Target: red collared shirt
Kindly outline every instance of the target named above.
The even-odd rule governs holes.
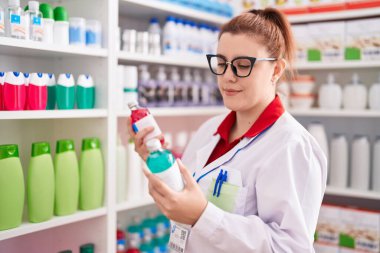
[[[271,125],[277,121],[280,116],[284,113],[284,109],[281,102],[279,97],[277,95],[274,100],[268,105],[248,131],[242,136],[229,143],[229,138],[230,132],[236,121],[236,111],[231,111],[222,122],[219,126],[215,134],[219,134],[221,138],[210,156],[205,166],[217,159],[229,151],[237,145],[243,137],[251,138],[257,135]]]

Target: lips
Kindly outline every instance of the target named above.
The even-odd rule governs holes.
[[[231,89],[223,89],[225,95],[229,96],[233,96],[241,92],[241,90]]]

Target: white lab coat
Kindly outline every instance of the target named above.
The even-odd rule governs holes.
[[[192,227],[188,241],[186,253],[219,253],[223,252],[236,253],[296,252],[294,253],[313,252],[313,237],[317,222],[319,211],[326,185],[327,169],[327,162],[326,157],[314,138],[286,111],[272,127],[245,149],[239,152],[224,168],[236,172],[242,186],[238,198],[239,202],[234,213],[226,212],[209,202],[205,210],[196,224]],[[211,153],[220,139],[220,135],[213,135],[226,115],[221,115],[211,119],[201,126],[190,142],[183,156],[183,162],[194,175],[195,179],[216,167],[228,159],[240,148],[244,146],[251,139],[245,138],[231,150],[221,157],[204,167]],[[200,180],[199,184],[205,194],[213,177],[217,178],[219,168]]]

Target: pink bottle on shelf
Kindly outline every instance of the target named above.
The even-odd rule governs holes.
[[[28,88],[28,109],[31,110],[44,110],[46,109],[47,101],[47,83],[46,76],[42,73],[32,73],[30,76],[30,80]]]
[[[3,88],[3,96],[4,106],[5,110],[11,111],[18,110],[24,110],[25,107],[26,95],[25,79],[22,72],[7,72],[6,75]]]
[[[25,106],[24,110],[28,110],[29,109],[28,106],[29,108],[28,100],[29,88],[30,74],[28,73],[23,72],[25,73],[23,73],[25,80],[25,85],[26,95],[25,102]]]
[[[0,72],[0,111],[2,111],[4,107],[3,106],[3,86],[5,77],[5,73],[4,72]]]

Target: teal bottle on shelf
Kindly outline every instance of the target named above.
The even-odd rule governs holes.
[[[47,75],[47,83],[48,97],[46,109],[49,110],[54,110],[56,107],[56,80],[54,74],[50,74],[52,73],[48,74]]]
[[[97,208],[101,207],[103,203],[104,187],[104,165],[100,141],[98,138],[87,138],[82,140],[82,153],[80,159],[79,169],[80,173],[80,187],[79,208],[82,210],[88,210]]]
[[[25,190],[22,166],[19,157],[18,146],[14,144],[8,145],[0,145],[0,231],[17,227],[21,224],[24,204]]]
[[[77,86],[77,108],[80,109],[93,109],[95,105],[95,88],[93,80],[91,76],[89,75],[81,75],[78,77]]]
[[[69,109],[74,109],[75,101],[75,85],[73,76],[70,74],[60,74],[58,80],[56,90],[56,95],[57,105],[58,109],[64,110]]]
[[[52,218],[54,209],[54,193],[55,189],[54,168],[51,155],[50,144],[47,142],[37,142],[32,144],[32,152],[27,175],[27,197],[29,220],[30,222],[35,223],[46,221]]]
[[[54,213],[58,216],[62,216],[72,214],[76,212],[78,208],[79,190],[79,174],[78,163],[75,151],[74,142],[71,140],[59,140],[57,142],[55,160],[54,158],[55,178],[55,204]]]

